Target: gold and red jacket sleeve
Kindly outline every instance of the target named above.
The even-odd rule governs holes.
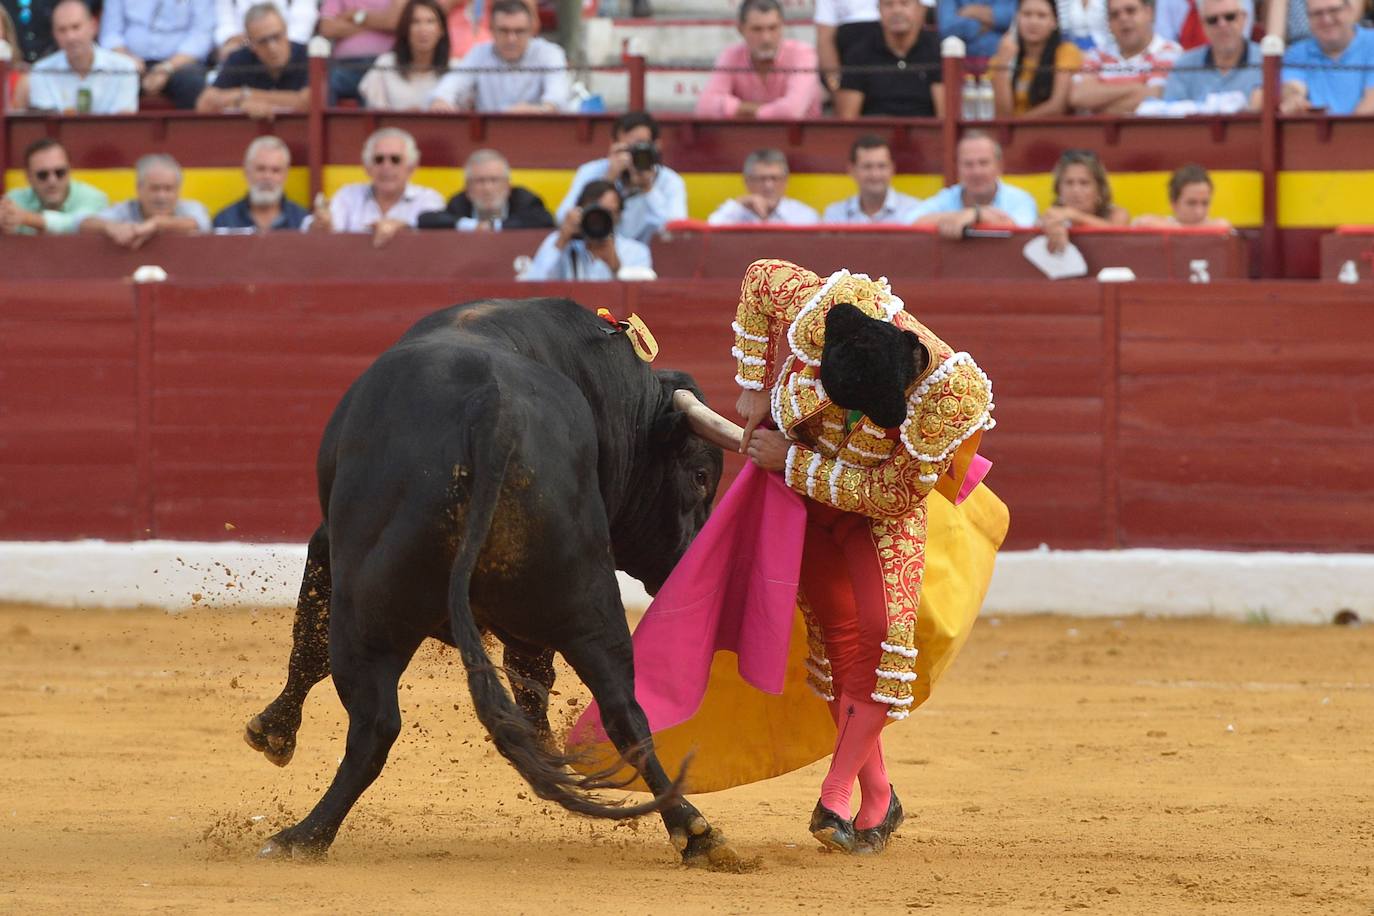
[[[778,260],[757,260],[749,267],[743,279],[735,320],[732,326],[735,336],[732,352],[737,364],[736,382],[745,389],[762,390],[771,385],[777,372],[774,350],[784,335],[784,329],[820,287],[822,282],[820,277],[789,262]]]
[[[953,454],[937,464],[921,461],[900,449],[881,464],[864,467],[825,457],[801,443],[793,443],[789,449],[783,476],[789,487],[800,493],[839,510],[861,514],[871,518],[897,518],[910,515],[946,472],[954,458]]]

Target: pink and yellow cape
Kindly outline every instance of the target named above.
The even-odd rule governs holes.
[[[797,599],[806,518],[805,499],[787,486],[780,477],[748,462],[645,614],[633,635],[637,700],[646,712],[659,759],[671,774],[689,753],[695,754],[686,780],[689,793],[717,791],[787,773],[832,753],[835,731],[825,703],[807,684],[808,632]],[[929,496],[925,580],[917,615],[919,705],[967,638],[988,587],[996,552],[1008,528],[1007,507],[980,481],[989,464],[976,455],[954,489]],[[583,754],[579,769],[587,773],[611,765],[619,757],[606,739],[595,704],[578,719],[567,739],[568,751]]]

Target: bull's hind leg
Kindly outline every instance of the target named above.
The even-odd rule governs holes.
[[[334,684],[349,716],[345,755],[328,790],[306,818],[269,839],[258,855],[264,858],[319,858],[327,852],[343,821],[359,797],[378,776],[402,727],[398,698],[398,682],[423,637],[393,638],[383,650],[374,635],[363,638],[342,634],[336,626],[332,654]]]
[[[619,630],[611,626],[598,633],[581,638],[562,649],[564,657],[588,687],[597,703],[607,735],[628,761],[638,769],[648,787],[658,796],[669,790],[673,784],[654,752],[647,718],[634,696],[632,643],[622,618]],[[680,853],[685,864],[730,867],[738,864],[738,858],[725,839],[692,804],[685,800],[664,811],[662,817],[672,843]],[[619,607],[618,593],[614,603]]]
[[[284,766],[292,759],[296,744],[296,734],[301,722],[303,704],[310,690],[330,672],[328,637],[331,582],[328,538],[323,524],[310,539],[293,628],[293,640],[286,685],[277,698],[247,723],[245,741],[275,765]]]
[[[535,650],[507,643],[504,650],[503,663],[506,670],[514,699],[526,717],[545,739],[550,738],[552,733],[547,716],[550,691],[555,681],[554,650]]]

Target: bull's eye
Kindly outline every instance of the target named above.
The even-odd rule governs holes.
[[[709,482],[709,475],[705,469],[697,469],[694,473],[694,481],[698,487],[705,491]]]

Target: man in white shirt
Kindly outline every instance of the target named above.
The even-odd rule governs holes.
[[[990,136],[979,129],[964,133],[956,148],[957,183],[942,190],[918,206],[912,214],[915,225],[934,225],[942,238],[956,240],[966,237],[967,230],[980,226],[992,228],[1029,227],[1036,225],[1038,214],[1034,197],[1024,190],[1007,184],[1002,180],[1003,156],[1001,146]]]
[[[913,211],[921,203],[918,199],[898,192],[891,186],[895,168],[888,143],[877,135],[869,134],[860,137],[851,147],[849,172],[859,190],[858,194],[832,204],[826,208],[823,217],[824,223],[871,224],[911,224]]]
[[[419,163],[419,150],[412,135],[400,128],[383,128],[370,135],[364,145],[362,162],[371,182],[350,184],[340,188],[326,205],[321,196],[317,198],[314,213],[302,228],[308,231],[328,231],[348,233],[372,233],[375,247],[384,246],[403,229],[416,228],[420,213],[444,209],[444,198],[434,189],[413,184],[409,180]]]
[[[1182,52],[1180,45],[1154,33],[1154,0],[1107,0],[1109,26],[1113,39],[1108,47],[1092,49],[1085,56],[1082,71],[1075,75],[1070,94],[1070,105],[1081,113],[1106,114],[1131,114],[1145,99],[1161,97],[1172,64]]]
[[[777,149],[760,149],[749,154],[744,161],[743,175],[747,193],[739,198],[725,201],[707,218],[710,225],[742,225],[759,224],[804,225],[819,223],[818,213],[809,206],[785,196],[789,172],[785,155]]]
[[[613,125],[608,156],[585,163],[576,170],[570,189],[556,211],[560,221],[575,204],[585,186],[597,179],[611,181],[622,194],[623,210],[618,229],[621,234],[646,244],[670,222],[686,219],[688,214],[685,182],[679,174],[662,162],[658,143],[660,127],[648,112],[632,111],[620,116]]]
[[[475,45],[457,66],[446,73],[430,95],[429,110],[521,113],[561,111],[568,104],[571,94],[566,55],[559,46],[535,35],[536,25],[530,8],[521,0],[498,0],[492,5],[491,22],[492,41]]]
[[[586,185],[573,208],[564,215],[557,230],[545,238],[528,267],[519,279],[528,281],[551,280],[587,280],[606,281],[615,279],[625,270],[645,272],[652,269],[652,259],[648,246],[615,232],[620,215],[621,199],[614,185],[605,180],[595,180]]]
[[[139,79],[135,63],[125,56],[98,47],[95,42],[98,26],[83,0],[64,0],[53,9],[52,24],[54,38],[60,50],[36,62],[30,76],[30,108],[71,113],[113,114],[138,111]]]

